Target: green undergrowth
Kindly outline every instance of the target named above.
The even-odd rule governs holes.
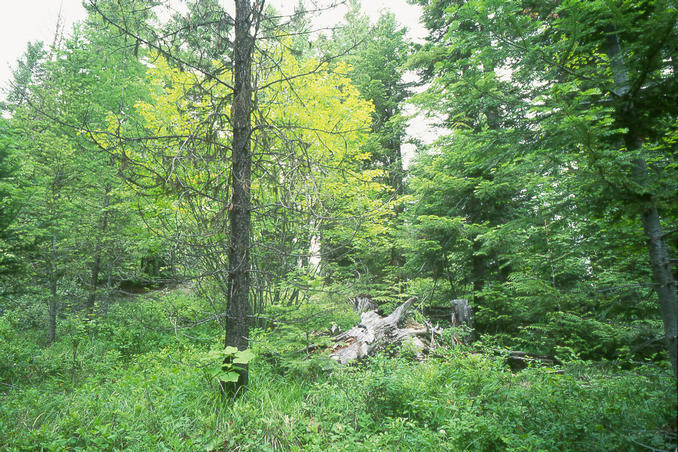
[[[170,308],[186,322],[198,319],[204,308],[196,297],[183,296],[143,299],[119,304],[87,331],[74,327],[49,349],[31,340],[39,331],[19,329],[8,312],[0,318],[0,450],[167,450],[274,451],[285,450],[362,451],[384,450],[519,451],[584,450],[589,451],[668,450],[675,446],[676,388],[668,368],[641,364],[630,370],[616,363],[570,362],[558,368],[534,367],[513,374],[499,355],[476,348],[442,348],[423,362],[412,361],[394,349],[354,366],[338,367],[321,354],[297,351],[307,343],[322,343],[326,339],[291,322],[272,330],[256,329],[251,338],[255,358],[250,364],[250,385],[246,393],[236,398],[222,396],[204,364],[211,352],[222,347],[218,325],[201,324],[183,335],[163,316]],[[334,314],[343,323],[349,323],[350,314]],[[314,328],[324,327],[316,315]],[[322,312],[317,306],[308,312]]]

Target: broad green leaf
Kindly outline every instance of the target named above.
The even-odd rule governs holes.
[[[238,349],[236,347],[230,346],[224,347],[223,354],[228,355],[235,355],[238,353]]]
[[[239,351],[236,355],[236,356],[233,361],[234,363],[239,364],[247,364],[256,356],[249,349],[245,349],[247,350]]]
[[[239,378],[239,374],[236,372],[231,371],[223,374],[218,377],[223,381],[236,383],[237,382]]]

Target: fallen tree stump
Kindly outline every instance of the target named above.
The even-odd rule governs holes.
[[[397,326],[407,313],[411,305],[416,301],[418,297],[412,297],[397,308],[388,317],[382,317],[374,310],[362,312],[360,324],[347,331],[332,338],[337,344],[333,346],[329,357],[343,364],[371,355],[388,345],[395,344],[400,344],[407,339],[418,350],[420,355],[427,351],[435,339],[436,334],[440,335],[441,331],[429,325],[422,325],[414,322],[401,328]]]

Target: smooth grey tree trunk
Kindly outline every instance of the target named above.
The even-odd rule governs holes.
[[[647,191],[649,174],[646,161],[641,158],[633,160],[631,171],[632,179],[638,188],[636,196],[641,207],[641,220],[646,238],[653,278],[653,283],[658,299],[665,335],[665,340],[674,375],[678,375],[677,349],[678,319],[678,299],[668,251],[658,209],[651,193]],[[615,93],[622,101],[618,111],[619,120],[627,126],[628,131],[623,137],[628,151],[636,151],[641,149],[643,144],[640,135],[636,132],[637,126],[634,118],[641,117],[634,112],[634,100],[631,96],[627,72],[618,35],[613,29],[608,39],[608,52],[615,89]]]
[[[672,272],[668,250],[666,245],[658,211],[653,202],[644,207],[642,214],[643,228],[648,239],[647,243],[653,274],[654,287],[658,297],[661,315],[664,327],[666,344],[674,375],[678,375],[678,364],[677,359],[678,345],[677,341],[678,331],[678,301],[676,293],[676,287]]]

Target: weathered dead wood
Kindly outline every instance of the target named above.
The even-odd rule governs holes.
[[[452,326],[460,326],[465,325],[471,328],[473,327],[472,320],[472,310],[467,299],[455,299],[450,301],[451,309],[451,322]]]
[[[360,324],[345,332],[334,337],[335,344],[329,357],[343,364],[371,355],[387,345],[401,343],[407,339],[421,353],[427,351],[434,340],[435,334],[440,334],[438,330],[429,325],[422,325],[413,322],[401,328],[398,325],[405,316],[412,304],[416,301],[418,297],[412,297],[393,311],[388,317],[382,317],[374,310],[362,312]]]
[[[451,325],[454,327],[460,327],[464,329],[466,333],[462,336],[461,341],[466,344],[472,343],[474,339],[473,320],[473,311],[467,299],[454,299],[450,301],[451,313]]]
[[[369,311],[377,310],[377,306],[372,299],[370,295],[366,294],[359,294],[349,300],[353,303],[353,308],[355,312],[360,313],[364,312]]]

